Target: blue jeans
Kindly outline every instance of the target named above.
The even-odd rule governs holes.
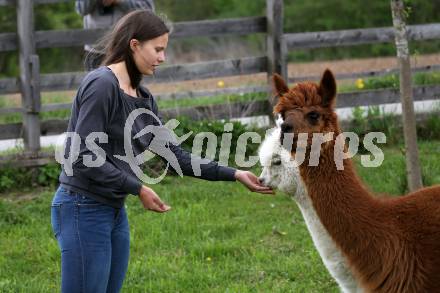
[[[56,192],[51,206],[52,227],[61,251],[61,289],[62,293],[73,292],[91,292],[95,293],[108,292],[120,292],[127,269],[129,256],[129,227],[125,208],[119,209],[103,204],[80,194],[72,192],[60,187]]]

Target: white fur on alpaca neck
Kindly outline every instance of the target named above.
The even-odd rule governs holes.
[[[264,167],[260,177],[266,185],[276,188],[288,194],[295,200],[299,207],[312,238],[313,242],[319,253],[324,264],[343,292],[362,292],[348,267],[346,260],[322,224],[304,187],[299,171],[297,163],[293,160],[289,152],[282,147],[280,143],[280,128],[278,127],[273,129],[271,133],[267,135],[259,150],[260,163]]]

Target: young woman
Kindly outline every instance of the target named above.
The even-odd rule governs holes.
[[[151,187],[146,186],[137,178],[127,162],[117,157],[125,155],[124,126],[129,115],[136,109],[146,109],[157,115],[158,111],[157,105],[148,90],[140,85],[142,75],[152,75],[157,67],[165,60],[165,51],[168,42],[169,30],[165,23],[151,11],[139,10],[130,13],[120,19],[109,36],[105,52],[104,65],[89,73],[82,82],[75,98],[67,131],[80,137],[80,143],[66,143],[66,155],[71,156],[74,151],[77,159],[73,161],[71,172],[66,172],[65,167],[60,175],[60,185],[55,194],[52,204],[52,226],[61,251],[62,292],[119,292],[122,286],[128,263],[129,253],[129,228],[124,203],[127,193],[138,196],[145,209],[163,213],[170,209],[158,196]],[[212,160],[200,165],[201,178],[208,180],[239,181],[252,191],[263,193],[274,193],[271,189],[260,185],[256,176],[250,172],[221,166]],[[133,122],[131,144],[135,155],[139,154],[149,147],[152,137],[147,135],[134,139],[132,137],[148,125],[157,125],[157,121],[146,115],[141,115]],[[195,176],[191,162],[191,154],[171,143],[168,147],[174,154],[184,175]],[[102,162],[91,168],[89,163],[98,161],[97,146],[105,151]],[[97,139],[96,133],[105,133],[105,137]],[[75,145],[80,149],[75,151]]]

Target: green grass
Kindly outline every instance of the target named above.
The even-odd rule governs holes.
[[[404,147],[401,145],[394,147],[389,147],[383,148],[384,154],[384,160],[381,166],[376,168],[366,168],[360,166],[360,160],[359,156],[354,157],[358,167],[358,174],[371,189],[374,193],[386,193],[392,195],[399,195],[408,193],[407,186]],[[436,184],[440,184],[440,156],[437,155],[440,151],[440,141],[422,141],[418,143],[419,149],[419,156],[422,168],[422,178],[425,186],[430,186]],[[377,145],[382,148],[380,144]]]
[[[194,179],[171,178],[154,187],[164,200],[172,205],[173,211],[163,215],[145,212],[136,198],[130,197],[127,203],[131,229],[131,254],[129,270],[123,291],[132,292],[289,292],[312,292],[337,292],[335,285],[322,265],[295,205],[289,198],[280,195],[273,197],[251,194],[238,184],[202,181]],[[41,192],[38,198],[31,201],[0,201],[1,221],[0,292],[56,292],[59,285],[59,250],[51,232],[49,208],[53,190]],[[279,235],[276,231],[287,232],[285,236]]]
[[[228,182],[209,182],[190,178],[168,177],[153,188],[173,209],[168,213],[162,215],[144,211],[136,197],[130,196],[126,204],[131,228],[131,253],[129,269],[122,292],[338,292],[337,286],[324,267],[315,249],[299,211],[294,202],[285,195],[267,196],[251,193],[239,184]],[[60,254],[50,226],[50,204],[54,190],[42,189],[16,193],[3,194],[0,203],[0,292],[59,292]],[[405,174],[404,157],[399,147],[384,148],[385,160],[380,168],[365,168],[360,166],[358,156],[356,160],[359,173],[371,190],[397,195],[404,191]],[[420,148],[425,184],[440,184],[440,141],[420,142]],[[26,199],[23,193],[34,199]]]
[[[349,83],[344,83],[339,89],[340,92],[349,92],[361,90],[370,90],[386,88],[399,88],[399,74],[391,74],[383,76],[367,78],[363,79],[357,79],[363,83],[363,87],[359,89],[357,82]],[[416,86],[431,85],[440,84],[440,72],[435,71],[433,72],[418,72],[413,74],[413,84]]]
[[[158,100],[159,109],[163,109],[181,107],[192,107],[209,105],[226,104],[228,103],[243,102],[259,100],[263,100],[267,99],[267,93],[253,93],[251,94],[245,94],[225,95],[221,95],[209,97],[187,98],[172,100],[173,99],[163,100]]]

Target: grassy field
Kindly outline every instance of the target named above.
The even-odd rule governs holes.
[[[123,292],[338,292],[337,286],[325,269],[315,249],[299,211],[294,202],[280,192],[275,196],[265,196],[251,193],[239,184],[227,182],[209,182],[188,178],[168,177],[153,188],[174,210],[162,215],[145,212],[136,198],[131,195],[126,203],[131,227],[131,252],[130,265]],[[60,257],[57,243],[52,234],[50,223],[50,204],[54,190],[48,189],[1,195],[0,206],[0,292],[59,292]],[[405,164],[401,149],[397,147],[385,149],[385,160],[380,168],[365,168],[358,165],[359,173],[372,190],[396,195],[405,191]],[[421,154],[425,185],[440,184],[440,141],[420,143]]]

